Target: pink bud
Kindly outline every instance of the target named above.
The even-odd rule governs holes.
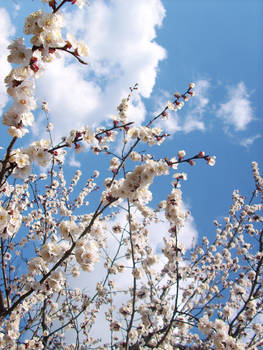
[[[201,158],[205,156],[205,152],[204,151],[200,151],[198,155],[196,156]]]

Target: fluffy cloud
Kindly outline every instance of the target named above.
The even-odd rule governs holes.
[[[209,87],[210,89],[210,84],[209,80],[201,79],[196,82],[196,85],[194,89],[195,93],[195,98],[191,101],[193,101],[193,110],[195,115],[197,115],[202,116],[209,102],[208,93]]]
[[[84,72],[83,67],[76,63],[66,63],[64,59],[57,60],[48,65],[45,75],[37,81],[37,94],[39,101],[44,100],[48,101],[51,112],[51,119],[55,126],[56,134],[57,137],[66,134],[69,130],[81,127],[85,124],[92,123],[98,118],[97,110],[100,102],[101,90],[96,84],[83,78]],[[36,132],[42,132],[40,127],[39,129],[40,120],[39,119]]]
[[[141,97],[150,97],[156,79],[158,63],[165,57],[165,50],[155,42],[156,32],[156,27],[161,25],[165,12],[160,0],[139,0],[129,1],[117,0],[113,1],[97,0],[84,10],[77,10],[66,14],[66,19],[72,29],[72,33],[76,39],[84,40],[88,44],[90,53],[88,60],[89,66],[82,66],[78,63],[73,63],[66,58],[48,65],[46,74],[37,82],[37,93],[40,99],[46,99],[51,107],[51,119],[59,133],[55,136],[61,136],[70,130],[84,124],[96,125],[108,119],[110,115],[116,113],[116,108],[122,98],[127,96],[130,86],[139,83],[139,92],[131,109],[130,113],[131,119],[139,123],[145,118],[145,109]]]
[[[79,168],[81,167],[81,163],[80,162],[76,160],[75,155],[73,155],[71,157],[70,156],[69,165],[73,167],[77,167]]]
[[[241,131],[246,129],[248,124],[253,120],[253,112],[249,98],[250,97],[245,86],[244,82],[240,82],[237,86],[231,87],[228,88],[228,99],[226,103],[221,104],[219,109],[217,113],[217,116],[222,119],[227,128],[233,127],[235,131]]]
[[[96,75],[105,76],[116,83],[119,88],[127,91],[127,87],[137,82],[139,85],[141,94],[146,98],[150,95],[155,82],[156,75],[156,71],[159,61],[165,57],[165,50],[154,41],[156,34],[156,26],[161,26],[165,11],[160,0],[137,0],[131,1],[116,0],[112,1],[98,0],[91,5],[87,11],[81,11],[69,14],[68,19],[72,25],[74,35],[79,36],[87,42],[90,49],[90,55],[89,62]]]
[[[240,144],[245,147],[248,147],[252,145],[256,139],[261,138],[261,135],[260,134],[256,134],[256,135],[246,138],[242,140],[241,140]]]
[[[194,88],[195,92],[195,97],[190,101],[191,105],[190,104],[190,109],[187,113],[181,128],[186,133],[188,133],[196,130],[205,131],[205,124],[203,120],[204,114],[206,111],[208,104],[209,104],[208,91],[210,87],[210,81],[203,79],[196,81],[196,87]]]
[[[0,50],[1,54],[0,61],[0,113],[2,114],[4,108],[8,100],[8,96],[6,93],[6,88],[4,83],[4,79],[5,77],[9,72],[11,68],[11,65],[7,62],[6,58],[8,54],[7,45],[8,47],[9,42],[9,38],[15,33],[15,29],[14,28],[11,24],[10,18],[8,14],[5,9],[1,8],[0,9],[0,19],[1,17],[0,26],[0,34],[1,32],[0,41]]]

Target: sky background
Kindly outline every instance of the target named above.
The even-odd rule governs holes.
[[[36,95],[40,106],[43,99],[47,100],[51,109],[50,117],[56,128],[55,138],[65,135],[73,128],[84,124],[97,125],[108,121],[110,115],[116,113],[116,107],[122,98],[127,96],[129,86],[139,83],[139,91],[129,112],[132,119],[138,123],[150,118],[162,110],[175,91],[184,92],[192,81],[197,83],[196,96],[188,102],[184,108],[176,114],[171,113],[168,121],[159,125],[173,135],[160,149],[155,148],[153,152],[169,158],[177,154],[178,150],[185,149],[190,157],[202,150],[217,157],[216,166],[212,168],[200,161],[194,168],[184,164],[180,170],[188,173],[188,181],[183,184],[184,203],[190,209],[200,238],[204,234],[212,238],[215,233],[212,223],[213,219],[221,219],[226,215],[231,202],[231,194],[234,189],[239,189],[247,197],[253,190],[250,162],[255,160],[262,164],[262,96],[263,74],[262,68],[263,48],[262,34],[263,30],[263,2],[255,0],[136,0],[132,1],[124,0],[91,0],[89,5],[80,11],[76,6],[68,5],[64,7],[68,32],[87,43],[90,53],[87,66],[82,66],[69,57],[61,55],[61,59],[49,65],[44,76],[37,81]],[[1,29],[0,48],[1,55],[0,76],[0,111],[4,112],[9,102],[4,91],[3,79],[11,67],[5,60],[7,44],[13,39],[21,36],[25,16],[39,8],[50,9],[37,0],[0,0]],[[27,144],[43,135],[44,121],[43,113],[37,109],[33,133],[22,140]],[[75,170],[75,165],[86,161],[87,153],[68,159],[69,172]],[[152,187],[157,203],[161,198],[163,183],[158,180]],[[4,145],[7,140],[5,128],[1,126],[1,141]],[[97,164],[95,160],[88,164]]]
[[[136,124],[148,120],[161,111],[176,91],[184,92],[191,81],[196,83],[196,95],[176,114],[170,113],[169,120],[158,124],[172,136],[160,148],[156,147],[150,150],[157,158],[177,156],[177,150],[186,150],[188,157],[203,151],[217,157],[216,166],[210,167],[203,161],[198,162],[194,168],[185,163],[179,170],[188,173],[188,179],[182,186],[185,207],[191,210],[192,216],[181,234],[182,239],[189,249],[192,240],[207,235],[212,241],[215,236],[214,219],[220,220],[227,215],[233,190],[239,189],[242,194],[249,198],[254,188],[251,172],[251,161],[258,161],[262,170],[262,141],[263,127],[262,123],[263,49],[263,1],[257,0],[90,0],[90,5],[81,10],[69,4],[63,8],[67,24],[65,28],[78,39],[84,40],[89,48],[88,66],[84,66],[64,55],[58,60],[48,65],[44,76],[36,82],[36,94],[40,107],[43,100],[47,100],[51,109],[50,118],[55,125],[54,138],[58,139],[72,129],[86,124],[94,126],[104,123],[109,125],[110,115],[115,114],[117,105],[135,83],[139,83],[139,89],[129,110],[130,117]],[[8,53],[6,49],[11,40],[21,36],[25,17],[39,8],[50,9],[37,0],[0,0],[0,113],[4,112],[10,102],[7,97],[3,81],[11,67],[6,60]],[[66,163],[68,175],[73,173],[81,163],[84,177],[89,177],[102,160],[91,154],[84,152],[75,156],[70,153]],[[39,108],[35,113],[36,123],[31,134],[22,139],[19,146],[24,146],[41,137],[49,137],[44,133],[45,119]],[[158,179],[151,188],[154,195],[153,205],[164,199],[170,188],[170,179]],[[159,224],[153,228],[152,243],[158,250],[162,240],[161,231],[167,231],[169,226]],[[9,140],[4,126],[0,126],[1,146],[5,146]],[[86,280],[82,277],[75,282],[78,287],[85,286]],[[103,263],[96,267],[96,274],[103,272]],[[105,170],[102,175],[111,176]],[[109,242],[111,249],[115,242]],[[104,168],[108,167],[105,159]]]

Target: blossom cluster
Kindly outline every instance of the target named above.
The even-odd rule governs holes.
[[[262,317],[263,313],[263,256],[262,205],[258,199],[263,193],[263,180],[256,162],[252,163],[255,190],[249,201],[237,191],[233,191],[233,203],[222,223],[215,221],[215,239],[211,243],[205,236],[199,245],[187,250],[182,242],[189,214],[185,209],[180,181],[187,179],[187,174],[178,169],[184,164],[194,165],[196,161],[203,159],[212,167],[215,163],[215,156],[210,157],[203,151],[187,158],[185,150],[179,150],[175,156],[159,158],[145,151],[165,142],[168,135],[154,124],[157,119],[168,117],[168,110],[179,110],[194,93],[194,83],[190,83],[184,94],[176,92],[172,101],[160,113],[144,125],[135,126],[127,115],[133,91],[137,89],[137,83],[122,100],[110,126],[94,128],[88,125],[72,131],[55,146],[52,141],[52,123],[46,124],[51,140],[38,140],[23,148],[14,148],[15,140],[25,135],[34,121],[33,110],[37,107],[34,95],[34,79],[44,73],[46,63],[58,57],[60,51],[68,52],[83,63],[80,56],[89,54],[85,44],[77,41],[70,34],[64,41],[61,29],[64,23],[60,8],[67,3],[83,7],[85,0],[41,0],[52,8],[52,13],[37,11],[28,16],[25,22],[24,33],[31,36],[32,48],[26,48],[23,39],[16,39],[9,46],[8,61],[17,65],[5,79],[8,93],[14,101],[4,114],[3,122],[12,138],[0,167],[0,236],[1,240],[0,331],[0,347],[5,350],[46,349],[98,349],[140,350],[145,349],[187,350],[196,349],[257,350],[263,343]],[[84,144],[100,157],[102,174],[109,173],[108,177],[101,179],[99,170],[85,167],[86,180],[78,169],[70,179],[64,163],[65,149],[73,146],[78,153],[82,148]],[[154,196],[150,188],[158,176],[167,176],[161,195],[170,187],[170,193],[155,207],[151,202]],[[121,152],[116,151],[114,142],[118,133],[122,134],[123,147]],[[44,173],[33,174],[33,162],[46,169]],[[103,318],[103,333],[98,338],[94,335],[100,325]],[[50,112],[45,101],[41,107],[46,114]],[[76,340],[71,341],[72,334],[76,334]]]
[[[107,191],[103,195],[106,200],[113,199],[124,199],[129,198],[130,201],[136,205],[143,205],[148,203],[151,199],[151,193],[148,188],[152,183],[155,176],[165,175],[169,174],[169,168],[165,161],[145,160],[147,161],[143,164],[135,167],[134,171],[128,173],[125,178],[118,180],[113,181],[109,178],[105,180],[105,186],[107,187]],[[115,168],[117,164],[119,167],[119,163],[114,164]]]
[[[64,20],[62,14],[55,11],[49,13],[39,10],[29,15],[25,20],[24,31],[25,35],[32,35],[31,42],[33,46],[29,48],[24,45],[24,38],[15,39],[8,47],[10,51],[8,58],[9,62],[19,66],[12,69],[5,79],[8,94],[12,97],[14,101],[4,114],[1,122],[8,127],[8,132],[15,140],[22,137],[29,132],[28,127],[33,125],[34,121],[34,116],[32,112],[38,107],[34,96],[35,82],[34,80],[42,75],[45,69],[45,64],[51,61],[58,56],[58,50],[66,51],[72,54],[82,62],[79,56],[88,54],[86,46],[82,43],[78,43],[73,37],[68,37],[68,40],[64,40],[62,36],[61,29],[64,24]],[[10,156],[7,155],[3,171],[16,168],[14,174],[20,178],[25,178],[30,174],[32,161],[36,161],[41,166],[46,166],[51,160],[50,144],[46,140],[42,140],[33,144],[26,150],[15,149]],[[58,150],[52,155],[58,156],[57,161],[61,161],[64,151]],[[82,6],[84,1],[77,1],[77,5]],[[84,140],[89,142],[88,135]],[[74,46],[74,51],[68,50]],[[48,110],[46,103],[44,110]],[[89,131],[85,134],[89,135]]]

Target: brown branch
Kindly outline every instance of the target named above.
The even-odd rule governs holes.
[[[3,294],[1,290],[0,291],[0,314],[5,311],[5,308]]]
[[[7,151],[4,160],[2,162],[2,168],[0,174],[0,188],[4,183],[3,179],[6,171],[7,164],[9,160],[10,156],[10,154],[15,143],[17,139],[17,137],[13,137],[13,138],[10,143],[7,149]]]
[[[130,319],[127,330],[126,337],[126,350],[130,349],[129,348],[129,334],[131,330],[132,327],[135,314],[136,293],[137,285],[137,281],[135,275],[133,278],[132,305],[132,311]],[[133,270],[134,270],[136,266],[134,251],[134,248],[132,238],[131,219],[131,208],[129,198],[128,201],[128,217],[129,227],[130,241],[131,251]],[[124,171],[125,173],[125,168]]]
[[[57,262],[42,278],[38,283],[42,284],[46,281],[53,271],[55,271],[72,253],[78,241],[86,235],[89,232],[93,225],[95,221],[104,211],[108,206],[112,204],[114,200],[106,204],[101,210],[102,202],[100,202],[89,224],[82,233],[77,240],[77,241],[73,242],[71,246]],[[11,306],[0,314],[0,317],[4,317],[8,315],[24,300],[34,292],[34,288],[31,288],[24,294],[17,299],[12,306]]]
[[[67,0],[63,0],[58,6],[53,8],[53,13],[55,13],[67,2],[69,1]]]
[[[3,238],[1,238],[1,259],[2,273],[4,282],[5,294],[7,306],[8,309],[10,305],[9,302],[9,291],[7,283],[6,271],[4,257],[4,245]],[[3,296],[1,293],[1,303],[2,305],[3,301]],[[1,308],[4,312],[5,308],[3,304],[3,308],[1,304]]]

